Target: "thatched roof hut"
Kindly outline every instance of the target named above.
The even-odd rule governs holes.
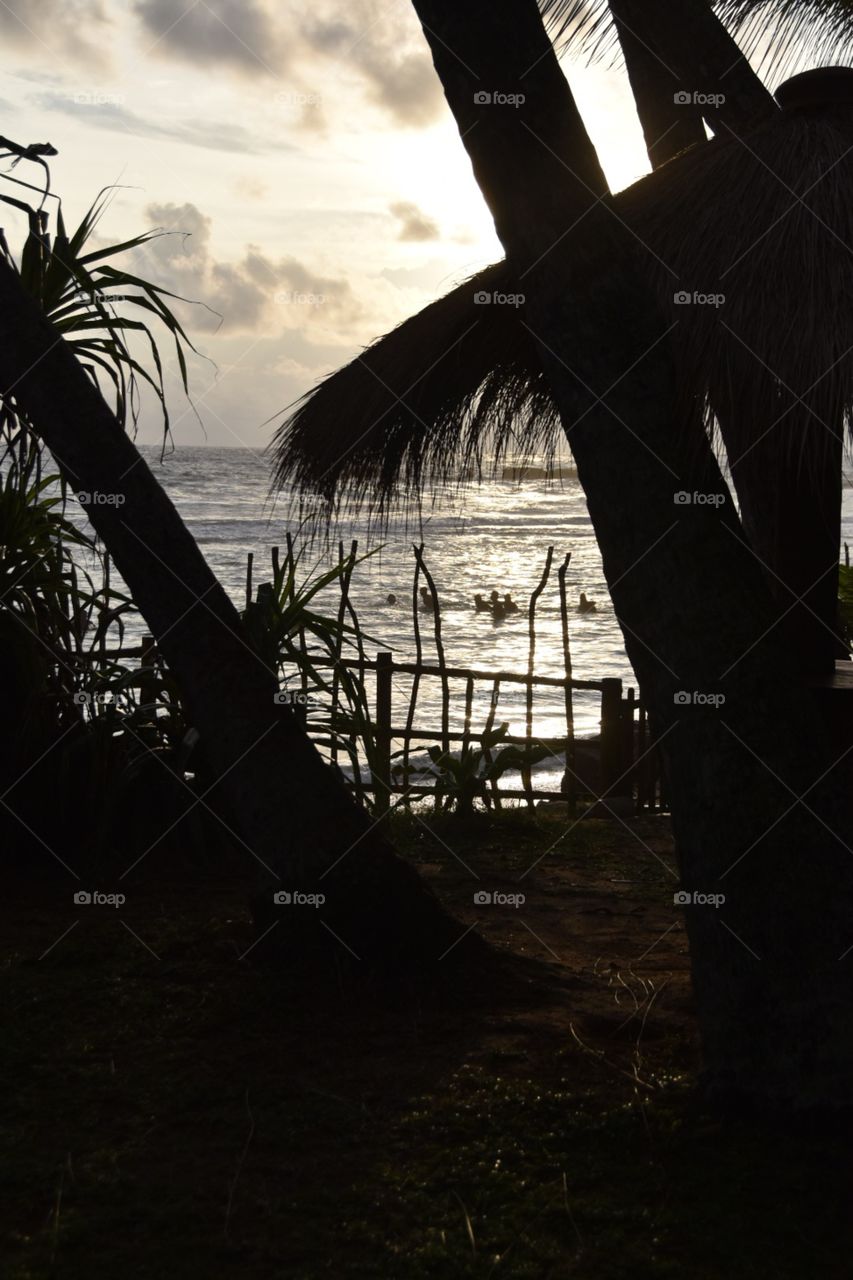
[[[724,130],[607,201],[636,239],[638,261],[674,328],[682,395],[706,400],[709,424],[719,421],[730,453],[771,432],[778,448],[809,461],[850,417],[853,388],[853,72],[841,69],[794,80],[778,94],[783,109],[742,138]],[[449,480],[467,464],[479,468],[486,453],[552,451],[563,434],[521,307],[493,299],[520,294],[506,262],[489,267],[382,338],[297,403],[275,436],[275,481],[321,497],[333,507],[340,501],[366,504],[374,515],[385,516],[396,500],[412,500],[428,485]]]

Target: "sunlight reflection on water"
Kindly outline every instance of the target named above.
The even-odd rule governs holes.
[[[537,606],[536,674],[564,675],[557,570],[567,552],[573,553],[568,576],[573,675],[580,680],[620,677],[628,688],[636,685],[603,576],[601,561],[580,486],[572,479],[550,486],[540,479],[520,483],[497,481],[463,487],[423,514],[422,534],[395,521],[385,535],[383,551],[357,569],[351,594],[365,632],[376,641],[366,644],[369,658],[378,649],[390,649],[399,662],[415,658],[411,605],[414,538],[424,538],[426,559],[441,599],[445,655],[450,665],[523,672],[528,656],[527,603],[542,570],[549,544],[555,547],[553,574]],[[254,450],[184,447],[160,463],[157,449],[142,447],[144,453],[200,545],[211,566],[237,604],[244,605],[247,551],[255,552],[255,585],[271,576],[269,548],[298,527],[286,518],[286,503],[268,501],[269,465],[263,454]],[[556,689],[536,692],[535,733],[553,737],[565,731],[563,692]],[[493,589],[513,595],[521,611],[499,623],[473,609],[474,593],[488,594]],[[440,725],[440,682],[425,679],[419,699],[418,723],[432,730]],[[598,732],[599,695],[581,692],[575,695],[576,731],[583,736]],[[509,720],[512,732],[523,732],[525,713],[523,688],[502,690],[498,721]],[[853,543],[853,490],[845,489],[842,539]],[[486,721],[490,686],[480,684],[475,702],[474,727]],[[409,681],[397,676],[394,724],[403,720]],[[421,614],[425,662],[436,659],[430,616]],[[363,520],[339,530],[345,541],[358,536],[362,552],[369,546]],[[584,618],[574,611],[581,590],[597,602],[597,612]],[[459,684],[451,727],[461,727],[463,684]],[[306,551],[306,573],[322,552]],[[389,592],[398,596],[397,605],[386,604]],[[330,610],[336,607],[337,589],[332,588]]]
[[[423,516],[422,534],[397,520],[382,540],[383,550],[356,570],[351,594],[364,630],[378,642],[367,650],[389,649],[401,661],[415,658],[411,604],[413,565],[412,540],[424,538],[426,559],[440,597],[446,661],[451,665],[524,672],[528,658],[527,604],[544,566],[548,545],[555,547],[553,573],[537,607],[536,673],[560,677],[564,675],[557,570],[568,550],[573,554],[567,578],[570,606],[571,647],[575,678],[592,680],[612,676],[634,683],[606,586],[582,491],[575,480],[553,488],[540,481],[468,484]],[[268,576],[270,545],[284,543],[286,530],[296,531],[296,522],[286,520],[283,501],[275,508],[267,501],[268,467],[264,456],[249,450],[183,449],[160,465],[153,450],[144,450],[218,576],[237,603],[243,604],[247,551],[255,551],[255,584]],[[544,736],[564,733],[565,715],[562,691],[537,692],[535,729]],[[474,595],[511,592],[521,610],[500,623],[474,611]],[[524,691],[506,689],[498,719],[509,719],[513,732],[524,731]],[[580,734],[598,731],[598,694],[577,695],[576,722]],[[418,720],[439,725],[439,682],[424,681]],[[368,549],[365,523],[357,520],[340,531],[348,547],[351,536],[360,538],[360,552]],[[430,615],[421,614],[425,661],[436,659]],[[596,613],[585,618],[574,612],[581,589],[598,604]],[[490,689],[482,686],[476,703],[484,718]],[[306,553],[306,568],[321,553]],[[385,603],[389,592],[397,596],[396,606]],[[461,702],[454,719],[461,720]]]

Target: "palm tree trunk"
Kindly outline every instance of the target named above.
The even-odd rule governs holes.
[[[773,98],[740,50],[736,42],[714,13],[708,0],[682,0],[674,7],[671,0],[610,0],[610,6],[621,38],[625,31],[646,50],[646,63],[650,73],[655,65],[667,87],[674,77],[679,89],[701,107],[701,112],[713,130],[728,129],[739,132],[762,116],[778,109]]]
[[[812,451],[805,463],[780,441],[777,431],[756,442],[753,423],[741,424],[735,395],[718,391],[714,406],[728,454],[746,534],[764,569],[789,657],[791,674],[801,679],[825,678],[845,654],[838,611],[838,575],[843,447],[842,424],[834,437],[821,433],[821,449]],[[724,100],[707,115],[718,130],[739,132],[760,114],[777,109],[773,100],[705,0],[685,0],[675,22],[670,4],[655,0],[610,0],[645,137],[659,140],[660,149],[675,147],[683,134],[678,128],[679,113],[692,112],[689,104],[675,105],[673,86],[700,86],[706,94],[721,94]],[[798,435],[793,418],[801,417],[801,439],[814,426],[807,408],[790,404],[783,416],[786,435]]]
[[[121,573],[177,681],[216,785],[208,803],[218,801],[226,810],[246,855],[247,871],[261,869],[261,885],[254,899],[255,916],[264,931],[277,924],[274,940],[310,936],[344,946],[361,959],[395,968],[402,962],[435,960],[463,931],[446,916],[409,866],[396,858],[300,729],[291,709],[275,704],[276,676],[249,646],[239,617],[173,505],[71,351],[23,289],[15,272],[0,260],[0,393],[32,426],[45,443],[74,491],[110,496],[86,507],[92,522]],[[325,894],[323,910],[279,907],[272,901],[275,890]]]
[[[824,817],[826,779],[809,794],[808,810],[795,801],[833,765],[808,693],[785,688],[785,656],[773,633],[773,604],[761,572],[742,540],[741,527],[700,422],[674,421],[674,375],[666,325],[640,281],[633,240],[602,205],[591,211],[590,192],[561,157],[589,146],[533,0],[414,0],[452,111],[513,268],[527,297],[526,320],[540,345],[544,367],[559,405],[603,556],[605,572],[644,699],[663,743],[684,892],[727,897],[721,909],[698,899],[685,909],[709,1093],[804,1106],[853,1104],[853,1020],[850,971],[838,958],[852,942],[849,908],[853,893],[849,806],[842,802]],[[479,85],[526,95],[521,107],[478,106]],[[674,503],[681,490],[717,495],[719,506]],[[587,301],[583,312],[564,301],[580,295]],[[830,837],[822,821],[840,832]]]
[[[762,440],[752,442],[747,431],[732,431],[738,420],[736,403],[722,404],[718,412],[731,463],[731,472],[740,503],[745,533],[766,574],[788,653],[792,677],[809,682],[833,676],[836,661],[846,657],[838,600],[843,454],[843,417],[839,414],[837,433],[821,432],[818,444],[806,458],[798,457],[772,430]],[[785,435],[814,436],[815,425],[808,410],[798,405],[784,420]]]
[[[643,22],[644,13],[635,13],[630,0],[610,0],[610,6],[622,49],[630,84],[652,168],[656,169],[688,148],[706,140],[702,109],[694,102],[679,102],[678,96],[681,91],[681,78],[654,50]]]

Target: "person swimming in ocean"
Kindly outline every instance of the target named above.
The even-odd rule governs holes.
[[[482,593],[476,593],[474,599],[474,603],[476,612],[491,612],[491,604],[483,598]]]
[[[494,621],[498,621],[503,620],[506,614],[504,603],[500,598],[500,594],[497,590],[493,590],[490,594],[490,598],[489,607]]]
[[[519,605],[512,600],[511,593],[506,593],[503,602],[503,608],[505,613],[513,613],[519,611]]]
[[[593,612],[597,610],[597,604],[593,601],[589,600],[584,592],[580,592],[580,602],[578,606],[578,612],[585,614]]]
[[[421,607],[424,611],[434,613],[436,612],[436,607],[435,600],[431,593],[427,587],[420,587],[420,594]]]

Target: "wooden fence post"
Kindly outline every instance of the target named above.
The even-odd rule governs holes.
[[[253,569],[254,553],[250,550],[247,555],[246,583],[245,606],[247,611],[253,600]]]
[[[650,796],[650,761],[647,752],[647,719],[645,705],[640,701],[638,705],[637,750],[637,758],[639,762],[637,773],[637,812],[642,813],[647,809],[653,809],[653,796]]]
[[[602,681],[601,709],[600,770],[601,795],[605,797],[617,794],[616,785],[624,771],[624,733],[622,725],[622,679],[607,678]],[[624,789],[620,783],[619,794]]]
[[[566,679],[564,696],[566,720],[566,764],[561,787],[566,796],[569,816],[574,817],[577,803],[577,779],[575,769],[574,715],[572,681],[573,674],[568,617],[568,602],[566,576],[573,555],[568,552],[558,573],[564,666]]]
[[[391,734],[393,655],[389,652],[378,652],[376,660],[376,736],[375,767],[373,776],[375,807],[377,817],[386,817],[391,808]]]
[[[624,773],[623,783],[619,785],[619,793],[633,797],[636,774],[635,763],[636,759],[635,742],[635,713],[637,709],[637,703],[635,689],[630,688],[622,705],[622,766],[619,774]]]

